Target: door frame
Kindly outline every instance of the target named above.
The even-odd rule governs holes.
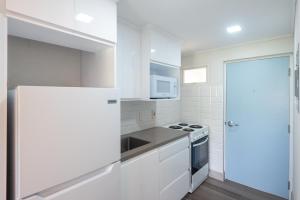
[[[227,64],[235,63],[240,62],[257,60],[261,59],[265,59],[283,57],[289,57],[290,60],[289,65],[290,74],[289,79],[290,84],[289,91],[289,108],[290,106],[289,113],[290,118],[289,121],[290,125],[289,142],[289,178],[290,184],[289,195],[289,199],[291,199],[291,195],[293,186],[293,135],[294,129],[293,124],[294,118],[293,114],[294,108],[294,101],[293,103],[294,97],[294,66],[293,53],[291,52],[289,53],[277,54],[264,56],[260,56],[241,59],[226,60],[223,64],[223,94],[224,92],[223,99],[223,180],[226,180],[225,176],[226,170],[225,171],[226,159],[226,127],[225,122],[228,120],[226,119],[227,113],[226,101],[227,97]]]

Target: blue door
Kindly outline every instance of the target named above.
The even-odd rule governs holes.
[[[232,181],[288,199],[289,156],[289,135],[288,131],[289,117],[289,78],[288,74],[289,62],[289,57],[278,57],[272,58],[262,59],[232,63],[226,65],[226,122],[225,151],[225,178]]]

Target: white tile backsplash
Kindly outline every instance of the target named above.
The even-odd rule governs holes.
[[[184,92],[182,92],[181,100],[181,121],[191,122],[195,122],[201,124],[205,124],[209,126],[210,136],[210,165],[215,168],[212,169],[222,173],[223,160],[218,159],[223,157],[223,85],[205,84],[204,85],[198,84],[187,84],[182,87]]]
[[[125,101],[121,103],[121,134],[125,134],[157,126],[161,126],[172,123],[180,121],[180,101],[174,100],[162,100],[160,101]]]

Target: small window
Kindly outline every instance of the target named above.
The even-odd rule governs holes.
[[[183,70],[183,82],[186,83],[206,83],[207,81],[207,67],[200,67],[202,68],[187,69]]]

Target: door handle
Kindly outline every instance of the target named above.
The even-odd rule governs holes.
[[[228,121],[224,123],[226,124],[224,125],[227,125],[229,127],[235,127],[239,126],[239,124],[233,121]]]
[[[193,148],[197,147],[202,145],[208,141],[208,137],[206,140],[200,143],[192,145]]]

